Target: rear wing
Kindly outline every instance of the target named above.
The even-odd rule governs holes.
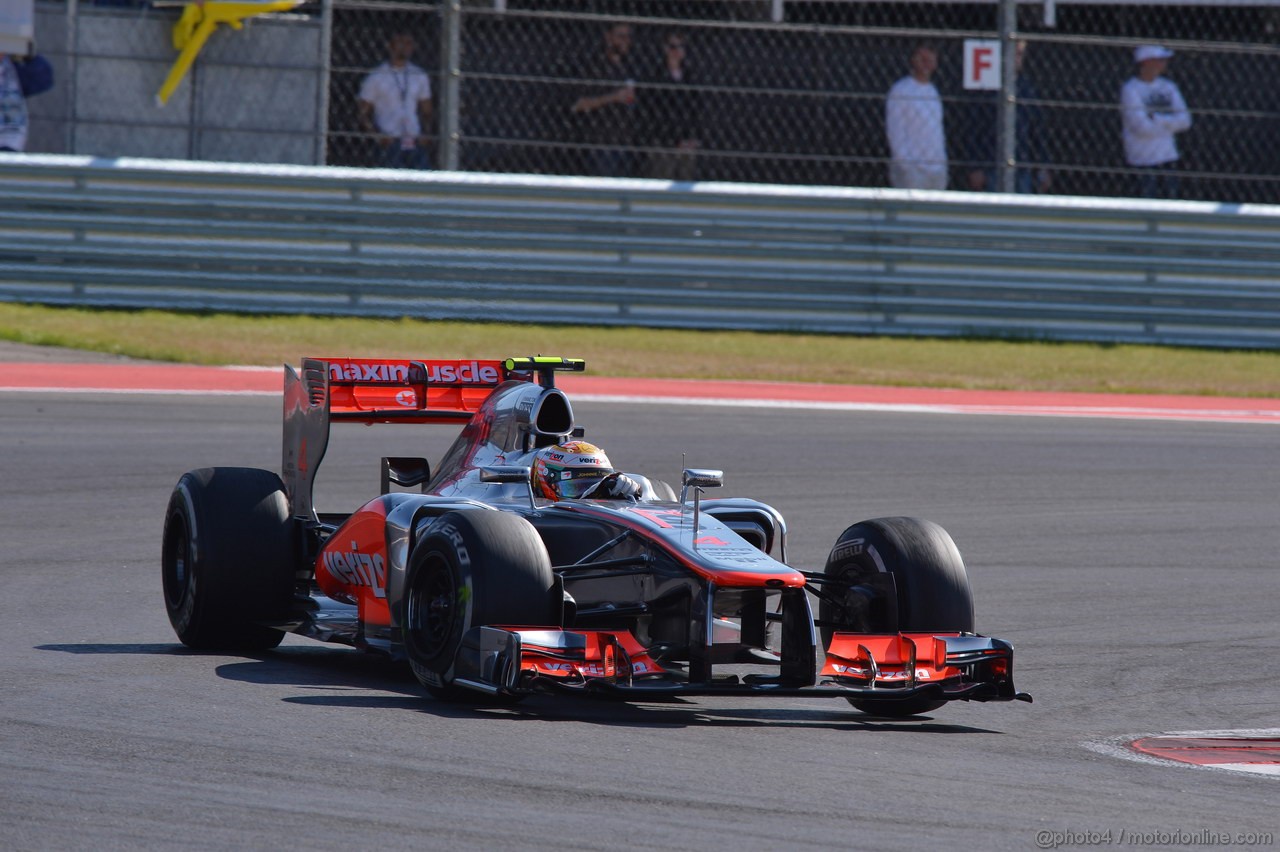
[[[494,389],[509,378],[529,380],[525,374],[512,374],[502,361],[452,360],[344,359],[304,359],[304,382],[321,372],[327,380],[330,421],[372,423],[383,422],[442,423],[467,421]]]
[[[327,450],[330,422],[381,423],[465,423],[479,410],[495,389],[507,381],[532,381],[535,373],[544,387],[554,387],[554,372],[566,370],[581,371],[585,365],[581,360],[539,356],[501,360],[383,359],[351,358],[304,358],[300,373],[285,365],[282,475],[294,517],[315,518],[312,495],[315,472]]]

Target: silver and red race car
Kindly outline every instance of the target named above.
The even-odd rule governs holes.
[[[724,482],[720,470],[685,469],[678,495],[667,483],[628,473],[634,489],[624,497],[551,500],[534,491],[530,472],[539,451],[584,436],[556,374],[585,369],[582,360],[536,357],[501,361],[304,359],[300,372],[285,366],[283,474],[248,468],[208,468],[185,473],[171,495],[164,527],[162,570],[167,611],[179,639],[193,649],[258,650],[273,648],[289,632],[403,658],[429,693],[441,698],[469,701],[515,700],[535,692],[588,693],[641,701],[692,695],[808,695],[839,697],[876,716],[905,716],[928,712],[951,700],[1031,700],[1014,689],[1012,646],[974,632],[972,600],[964,564],[950,536],[936,524],[903,516],[857,522],[839,535],[821,572],[806,572],[787,565],[786,525],[779,511],[754,499],[703,497]],[[462,432],[435,468],[424,458],[382,457],[382,493],[347,515],[316,511],[312,485],[328,444],[331,423],[459,423]]]

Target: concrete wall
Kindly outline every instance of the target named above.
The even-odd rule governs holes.
[[[320,93],[328,77],[321,65],[320,20],[296,14],[248,20],[240,32],[222,26],[208,41],[188,74],[165,106],[157,106],[156,95],[177,56],[170,32],[181,10],[79,6],[75,20],[69,19],[67,5],[49,3],[36,6],[36,48],[55,65],[55,89],[30,101],[32,123],[28,153],[77,153],[105,157],[132,156],[260,163],[317,164],[321,148]]]
[[[25,55],[30,47],[34,32],[34,0],[4,0],[0,5],[0,53]]]

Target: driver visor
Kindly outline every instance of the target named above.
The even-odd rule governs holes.
[[[613,472],[607,469],[592,468],[577,470],[568,469],[560,472],[555,485],[561,498],[572,499],[581,497],[594,486]]]

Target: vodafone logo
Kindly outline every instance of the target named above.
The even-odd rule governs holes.
[[[383,556],[377,553],[369,554],[358,552],[356,542],[352,542],[352,549],[348,551],[326,551],[323,555],[323,565],[330,575],[338,581],[352,587],[369,587],[376,598],[386,598],[386,568]]]
[[[412,390],[404,390],[397,393],[395,397],[395,402],[402,407],[411,408],[417,407],[417,398],[416,393]]]

